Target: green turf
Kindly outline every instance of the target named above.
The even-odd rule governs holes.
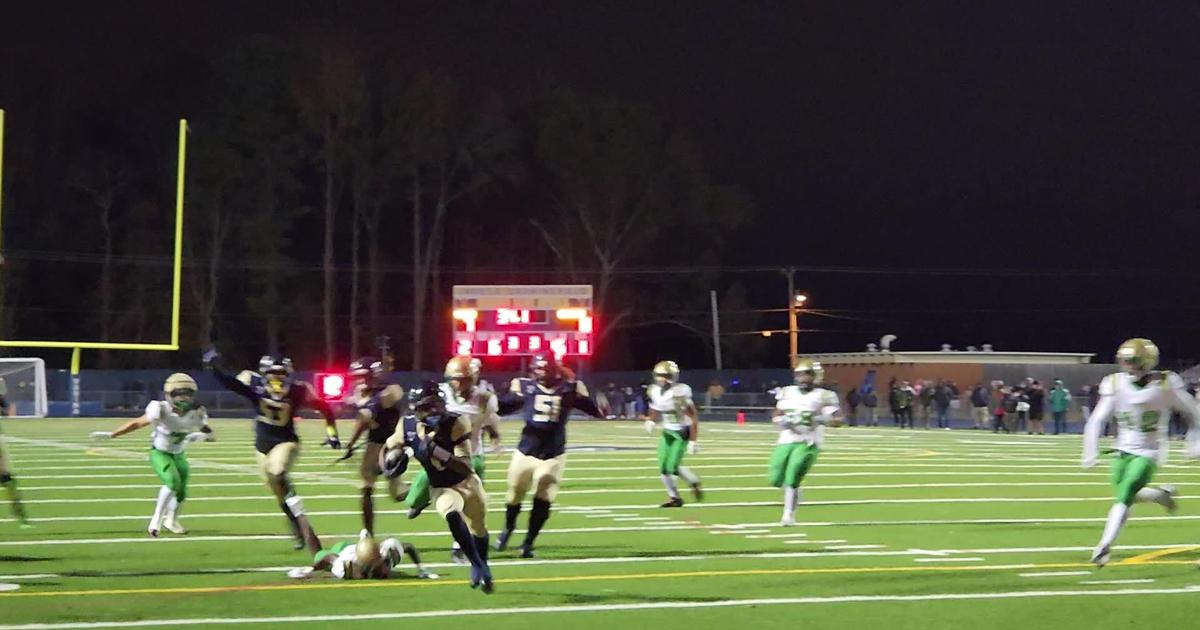
[[[497,611],[475,620],[489,628],[574,627],[697,628],[796,624],[852,628],[883,623],[896,628],[1011,628],[1022,622],[1065,628],[1128,624],[1144,619],[1180,626],[1190,621],[1191,586],[1200,585],[1193,545],[1200,508],[1186,497],[1200,484],[1200,469],[1177,456],[1156,481],[1177,483],[1184,497],[1179,514],[1170,518],[1156,505],[1137,505],[1110,566],[1099,572],[1086,563],[1112,499],[1106,469],[1081,470],[1079,436],[998,436],[982,432],[844,428],[833,430],[806,484],[797,528],[778,527],[780,492],[764,485],[774,434],[767,426],[709,423],[702,427],[702,452],[685,460],[706,481],[706,501],[673,511],[656,507],[666,498],[656,473],[653,440],[638,423],[572,423],[571,447],[614,447],[570,453],[562,492],[533,561],[518,561],[513,552],[492,554],[498,592],[489,596],[468,589],[465,569],[447,564],[450,539],[434,511],[409,522],[401,505],[377,499],[377,531],[415,543],[441,580],[403,578],[380,582],[292,581],[284,573],[309,561],[309,554],[292,551],[284,519],[256,475],[249,421],[216,420],[219,442],[193,445],[191,496],[183,511],[190,535],[153,540],[144,533],[159,483],[146,462],[147,432],[104,443],[88,443],[87,432],[111,428],[116,420],[6,420],[7,448],[37,527],[26,530],[0,519],[0,583],[20,584],[20,591],[0,594],[0,626],[207,619],[196,628],[258,617],[319,626],[381,623],[355,616],[430,613],[435,623],[451,622],[445,611]],[[353,537],[359,528],[354,464],[331,465],[336,455],[320,448],[320,423],[304,423],[306,445],[295,483],[325,544]],[[502,523],[504,474],[510,454],[489,454],[490,525],[494,533]],[[507,421],[502,428],[507,445],[514,443],[520,425]],[[1160,550],[1171,552],[1123,565],[1124,560]]]

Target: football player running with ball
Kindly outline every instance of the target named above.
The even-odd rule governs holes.
[[[429,381],[420,388],[419,399],[413,407],[417,422],[417,444],[409,444],[402,426],[388,439],[383,466],[386,476],[393,477],[402,474],[410,457],[415,458],[428,474],[432,504],[445,520],[452,536],[467,557],[471,565],[470,586],[489,594],[493,592],[493,579],[488,563],[489,536],[486,526],[487,499],[481,481],[471,468],[469,455],[456,455],[470,438],[471,427],[468,419],[448,411],[439,383]]]
[[[1091,557],[1091,562],[1102,568],[1108,563],[1112,546],[1126,522],[1132,503],[1156,502],[1173,513],[1176,509],[1173,486],[1148,487],[1157,468],[1166,461],[1169,448],[1167,441],[1167,424],[1174,409],[1189,419],[1188,450],[1191,457],[1198,457],[1197,424],[1200,420],[1200,412],[1179,376],[1169,371],[1154,371],[1159,357],[1159,349],[1149,339],[1133,338],[1119,345],[1116,358],[1123,371],[1107,376],[1100,384],[1100,400],[1087,420],[1084,432],[1083,467],[1090,468],[1097,464],[1100,433],[1114,415],[1119,426],[1111,474],[1116,500],[1110,509],[1102,536]]]
[[[371,357],[364,357],[350,363],[347,372],[352,384],[357,423],[355,430],[347,446],[347,454],[341,459],[348,459],[354,452],[359,439],[364,433],[367,437],[360,466],[362,519],[365,531],[374,534],[374,515],[373,490],[381,471],[379,464],[380,454],[388,438],[394,434],[400,421],[403,390],[399,385],[386,383],[383,362]],[[387,478],[389,494],[396,501],[403,501],[409,490],[398,476]]]
[[[92,432],[89,437],[96,440],[116,438],[147,426],[152,427],[150,462],[163,484],[159,491],[155,510],[147,528],[150,536],[157,537],[163,527],[176,534],[186,534],[187,530],[178,520],[179,508],[188,496],[189,466],[185,451],[188,443],[215,440],[210,427],[205,408],[196,403],[197,384],[192,377],[182,372],[170,375],[164,385],[164,399],[149,402],[143,415],[124,424],[111,432]]]
[[[785,387],[779,392],[773,421],[779,425],[780,431],[776,446],[769,463],[769,481],[772,486],[784,489],[784,508],[780,525],[789,526],[795,525],[794,512],[801,498],[800,484],[815,461],[821,447],[825,425],[839,425],[841,421],[841,407],[837,394],[830,390],[817,387],[823,378],[823,371],[819,363],[801,359],[793,370],[795,384]]]
[[[499,400],[499,415],[506,415],[519,409],[523,411],[525,421],[519,442],[508,469],[505,526],[496,543],[496,550],[503,551],[514,531],[524,497],[532,487],[534,495],[529,524],[521,550],[521,558],[534,558],[534,542],[550,515],[551,507],[556,497],[566,462],[566,426],[572,410],[577,409],[597,418],[603,418],[603,414],[589,396],[586,386],[575,379],[573,371],[559,365],[552,356],[537,356],[532,361],[531,378],[513,379],[509,390]]]
[[[652,432],[661,420],[662,433],[657,452],[660,475],[668,495],[668,501],[660,506],[666,508],[681,507],[685,504],[679,494],[675,477],[683,478],[690,486],[697,501],[701,501],[703,496],[699,477],[689,469],[681,465],[685,454],[694,454],[698,452],[697,434],[699,421],[690,386],[679,382],[680,370],[675,361],[661,361],[653,367],[654,382],[647,390],[649,401],[649,417],[645,424],[647,432]]]
[[[298,550],[307,547],[313,554],[321,549],[321,544],[305,513],[302,499],[296,494],[290,478],[290,472],[299,456],[300,445],[294,422],[295,413],[305,407],[317,410],[325,418],[327,438],[323,443],[336,450],[341,448],[336,425],[336,418],[330,406],[316,394],[312,386],[305,382],[293,380],[293,367],[290,358],[265,358],[260,363],[261,379],[251,379],[249,385],[223,372],[217,364],[220,355],[214,350],[208,350],[202,357],[203,362],[225,388],[244,397],[256,412],[255,423],[255,446],[259,466],[269,488],[279,503],[280,508],[290,523]]]

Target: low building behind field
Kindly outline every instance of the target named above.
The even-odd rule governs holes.
[[[944,350],[940,351],[898,351],[807,354],[800,357],[820,362],[824,369],[826,383],[837,385],[839,391],[861,384],[871,370],[875,372],[875,389],[884,391],[892,378],[912,382],[943,379],[954,382],[961,389],[980,383],[999,381],[1011,384],[1032,378],[1048,385],[1056,378],[1061,379],[1074,392],[1083,386],[1098,383],[1102,377],[1119,369],[1113,364],[1092,363],[1093,353],[1081,353],[967,351]]]

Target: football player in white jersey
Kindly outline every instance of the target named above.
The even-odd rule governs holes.
[[[402,542],[395,538],[387,538],[380,544],[367,529],[360,531],[359,539],[353,542],[343,541],[335,544],[329,549],[324,549],[316,553],[313,565],[290,570],[287,575],[294,579],[306,579],[318,572],[328,572],[334,577],[345,580],[364,579],[389,579],[406,554],[417,569],[416,577],[420,579],[438,579],[438,575],[426,571],[421,564],[419,554],[413,545]]]
[[[841,421],[841,405],[836,392],[818,387],[823,377],[823,371],[819,363],[801,358],[793,370],[795,384],[782,388],[778,395],[774,418],[780,429],[777,445],[769,464],[769,479],[771,486],[784,489],[784,505],[781,526],[795,525],[794,514],[801,495],[799,486],[816,459],[821,447],[825,425],[839,425]]]
[[[1159,356],[1159,349],[1149,339],[1133,338],[1119,345],[1116,358],[1123,371],[1108,376],[1100,383],[1100,400],[1086,422],[1084,434],[1083,467],[1090,468],[1096,466],[1099,448],[1099,438],[1105,424],[1113,417],[1117,420],[1118,432],[1111,475],[1116,501],[1110,509],[1102,536],[1091,557],[1091,562],[1102,568],[1109,561],[1111,548],[1127,519],[1132,503],[1156,502],[1172,513],[1176,508],[1173,486],[1148,487],[1157,468],[1166,461],[1168,452],[1167,425],[1173,409],[1185,415],[1193,429],[1188,432],[1190,456],[1197,457],[1197,433],[1194,429],[1200,421],[1200,410],[1179,376],[1169,371],[1155,371]]]
[[[649,404],[649,417],[645,422],[647,432],[652,432],[660,421],[662,430],[657,453],[660,474],[669,498],[661,507],[681,507],[685,504],[679,494],[675,478],[680,477],[689,484],[697,501],[703,498],[700,479],[693,471],[681,465],[685,454],[695,454],[698,450],[698,415],[690,386],[679,382],[680,370],[675,361],[659,361],[653,368],[654,383],[647,389]]]
[[[189,466],[185,451],[187,444],[198,441],[211,441],[215,439],[207,422],[207,411],[196,403],[197,384],[192,377],[182,372],[170,375],[164,384],[164,399],[149,402],[143,415],[122,425],[112,432],[94,432],[89,435],[93,439],[109,439],[118,437],[147,426],[152,426],[150,462],[163,484],[159,491],[156,507],[147,529],[151,536],[157,537],[162,526],[175,534],[186,534],[187,530],[178,520],[179,506],[186,500],[189,475]]]

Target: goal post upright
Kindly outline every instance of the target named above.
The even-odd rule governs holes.
[[[190,131],[186,118],[178,121],[178,152],[174,223],[173,231],[174,241],[172,268],[171,320],[169,343],[112,342],[106,341],[15,340],[0,338],[0,347],[21,348],[71,349],[71,359],[71,401],[72,415],[80,415],[80,367],[82,350],[89,349],[139,351],[175,351],[179,350],[180,324],[184,209],[186,169],[186,139]],[[2,185],[3,155],[4,111],[0,108],[0,183]],[[0,206],[0,222],[4,216]]]

